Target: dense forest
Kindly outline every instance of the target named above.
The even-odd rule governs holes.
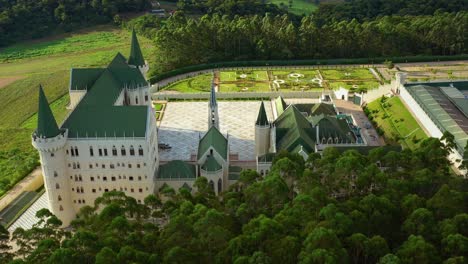
[[[468,11],[468,1],[464,0],[346,0],[343,2],[337,2],[320,5],[315,15],[316,19],[322,23],[328,21],[339,20],[337,21],[357,19],[361,21],[371,19],[382,16],[394,15],[398,15],[402,16],[407,15],[415,16],[422,15],[433,15],[436,13]]]
[[[115,15],[121,12],[134,12],[148,9],[150,6],[150,0],[114,0],[110,1],[102,0],[83,0],[79,1],[69,0],[46,0],[42,1],[34,0],[0,0],[0,47],[22,40],[37,38],[49,35],[54,32],[60,32],[73,30],[81,27],[104,23],[111,22]]]
[[[466,54],[468,50],[468,12],[448,13],[438,13],[432,16],[385,16],[368,21],[360,22],[356,19],[349,21],[335,21],[319,26],[313,16],[308,16],[296,21],[287,15],[275,15],[235,16],[205,15],[199,19],[189,18],[178,12],[163,23],[158,18],[146,16],[137,19],[131,23],[139,32],[154,40],[158,51],[153,74],[170,70],[188,65],[229,60],[288,59],[365,58],[418,55],[445,55]]]
[[[230,190],[216,198],[205,177],[196,178],[195,186],[197,191],[193,193],[184,188],[179,190],[163,187],[157,196],[151,195],[141,204],[119,192],[108,192],[95,201],[95,207],[84,207],[70,229],[59,229],[60,221],[45,209],[38,212],[41,222],[31,230],[18,229],[11,235],[19,247],[14,254],[8,252],[8,233],[3,228],[0,234],[0,262],[5,263],[15,257],[14,263],[261,263],[445,263],[449,264],[466,263],[468,254],[468,180],[453,175],[446,157],[454,146],[453,136],[446,134],[443,139],[449,144],[445,145],[437,138],[424,139],[419,149],[387,152],[381,147],[364,156],[352,149],[341,154],[335,148],[327,148],[322,155],[312,153],[306,162],[301,156],[281,153],[275,159],[271,172],[264,179],[254,171],[243,171],[239,180]]]

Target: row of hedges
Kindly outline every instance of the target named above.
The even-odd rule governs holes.
[[[339,59],[327,59],[305,60],[267,60],[245,61],[234,61],[210,63],[194,65],[181,68],[153,76],[150,77],[151,85],[161,80],[181,74],[197,71],[211,69],[235,67],[250,67],[273,66],[296,66],[317,65],[354,64],[378,64],[383,63],[386,61],[391,61],[395,63],[418,62],[446,61],[459,60],[464,60],[468,59],[468,55],[458,55],[454,56],[420,56],[398,57],[374,58]]]

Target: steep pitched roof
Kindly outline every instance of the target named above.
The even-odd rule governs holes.
[[[265,108],[263,101],[262,100],[258,115],[256,123],[256,125],[261,126],[265,126],[269,125]]]
[[[334,140],[337,138],[340,143],[355,143],[356,141],[351,130],[351,129],[345,119],[341,119],[334,117],[322,115],[314,116],[312,122],[314,126],[319,125],[319,139],[326,138],[326,139],[331,138]]]
[[[228,148],[228,142],[226,138],[221,134],[217,128],[213,126],[208,131],[204,136],[199,142],[198,151],[198,158],[199,158],[211,147],[213,147],[218,153],[220,155],[224,158],[223,159],[227,160]]]
[[[222,169],[222,167],[216,160],[213,156],[209,156],[206,160],[204,164],[202,165],[202,169],[206,171],[213,172],[217,171],[221,169]]]
[[[274,123],[276,130],[276,145],[278,150],[283,150],[293,151],[298,145],[302,145],[307,152],[313,152],[315,149],[314,130],[311,125],[308,121],[297,109],[294,105],[290,105],[278,118]]]
[[[145,63],[140,47],[136,34],[135,30],[132,30],[132,33],[131,48],[129,57],[128,62],[129,65],[140,66],[146,65],[145,64]]]
[[[38,118],[38,122],[36,132],[36,136],[40,137],[51,138],[57,136],[60,132],[55,119],[53,115],[46,97],[43,90],[42,86],[39,86],[39,97]]]
[[[147,85],[146,81],[139,70],[131,67],[125,63],[125,59],[119,52],[113,59],[107,68],[103,69],[86,71],[77,71],[77,75],[72,74],[73,79],[72,83],[76,83],[80,86],[91,84],[87,89],[87,93],[62,125],[62,129],[69,129],[69,138],[81,137],[146,137],[146,132],[147,119],[150,111],[149,106],[127,106],[123,105],[117,106],[113,105],[122,93],[124,88],[134,88]]]
[[[287,104],[281,96],[279,96],[275,101],[276,108],[278,116],[282,114],[283,112],[288,106]]]
[[[104,69],[103,68],[99,68],[77,69],[73,69],[72,67],[70,77],[70,90],[87,90],[92,87],[92,86],[99,76],[100,76]]]
[[[311,110],[311,115],[318,115],[322,114],[331,116],[335,116],[336,114],[335,110],[332,104],[318,103],[313,106]]]
[[[196,170],[194,165],[178,160],[174,160],[172,161],[171,161],[166,164],[160,166],[157,178],[160,179],[192,179],[196,178]]]

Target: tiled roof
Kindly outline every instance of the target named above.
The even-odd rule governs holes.
[[[157,178],[160,179],[192,179],[196,178],[196,170],[194,165],[178,160],[175,160],[160,166]]]
[[[265,107],[263,102],[262,100],[258,115],[256,122],[256,125],[262,126],[266,126],[270,123],[268,121],[266,112]]]
[[[145,65],[145,63],[140,47],[135,31],[133,29],[132,34],[132,38],[130,55],[128,60],[128,64],[131,65],[137,66],[141,66]]]
[[[213,156],[208,156],[208,157],[205,162],[202,166],[202,169],[206,171],[213,172],[217,171],[221,169],[222,169],[222,167],[216,160]]]
[[[42,86],[39,86],[39,102],[38,117],[38,121],[37,128],[34,134],[39,137],[51,138],[57,136],[60,132],[55,119],[53,115],[46,97],[43,90]]]

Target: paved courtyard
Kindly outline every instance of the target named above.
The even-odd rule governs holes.
[[[170,102],[167,104],[163,118],[159,126],[159,143],[164,143],[173,147],[169,150],[160,150],[160,158],[163,162],[177,159],[182,160],[190,160],[191,155],[197,152],[199,138],[203,137],[208,128],[208,101],[203,102]],[[255,160],[254,127],[261,101],[218,101],[218,105],[220,128],[221,133],[229,135],[230,154],[239,154],[239,160]],[[270,121],[273,117],[270,103],[265,100],[265,107]]]

